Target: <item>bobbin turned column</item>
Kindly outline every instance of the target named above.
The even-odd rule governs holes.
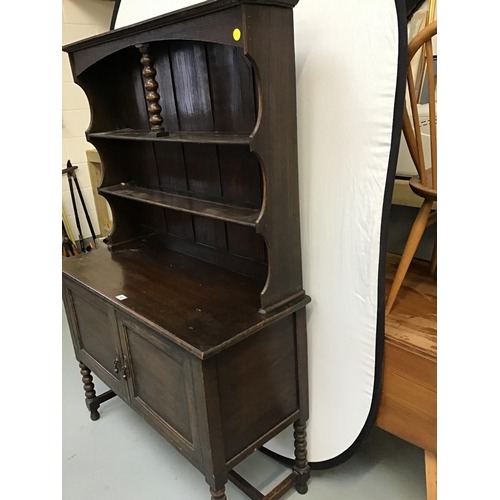
[[[162,109],[159,103],[160,96],[157,92],[158,84],[155,78],[157,73],[153,65],[154,61],[149,52],[149,44],[146,43],[136,45],[142,55],[141,59],[141,63],[143,66],[142,74],[144,78],[144,87],[146,91],[146,99],[148,102],[149,121],[151,125],[151,134],[158,136],[169,135],[162,125],[163,121],[161,114]]]
[[[307,457],[306,424],[299,421],[294,422],[294,433],[295,461],[293,470],[298,474],[295,485],[296,489],[299,494],[305,494],[308,490],[307,482],[310,476],[310,467],[307,461]]]

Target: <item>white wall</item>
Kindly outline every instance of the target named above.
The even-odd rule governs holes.
[[[100,233],[87,165],[86,150],[94,147],[85,140],[85,131],[88,127],[90,120],[90,113],[88,101],[82,89],[74,83],[67,54],[62,52],[62,165],[64,169],[69,158],[73,165],[78,165],[77,176],[96,234]],[[109,29],[114,2],[103,0],[62,0],[62,43],[66,44],[101,33]],[[62,178],[62,202],[75,237],[77,239],[77,229],[66,174]],[[75,191],[81,224],[84,237],[90,237],[90,232],[84,214]]]
[[[202,3],[203,0],[151,0],[147,1],[129,0],[122,0],[116,21],[116,28],[123,27],[132,24],[173,11],[197,4]]]

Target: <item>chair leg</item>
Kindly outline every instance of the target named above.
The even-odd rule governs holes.
[[[437,455],[427,450],[425,452],[426,485],[427,500],[437,500]]]
[[[434,245],[433,250],[430,267],[430,272],[432,276],[436,271],[437,265],[437,264],[437,237]]]
[[[414,255],[424,232],[432,207],[433,202],[430,200],[425,200],[417,215],[411,230],[402,256],[386,303],[386,315],[390,313]]]

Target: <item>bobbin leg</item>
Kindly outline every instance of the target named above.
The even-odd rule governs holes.
[[[83,363],[79,361],[80,372],[82,376],[82,381],[84,385],[85,394],[86,400],[86,405],[90,412],[90,416],[91,420],[95,421],[100,418],[98,411],[99,405],[99,401],[97,400],[93,378],[91,374],[91,370]]]
[[[294,423],[294,437],[295,459],[295,463],[293,469],[297,474],[297,477],[295,486],[298,493],[303,494],[307,493],[308,489],[307,482],[310,476],[310,468],[307,459],[306,423],[301,423],[300,420]]]
[[[225,493],[225,487],[223,487],[216,490],[210,488],[211,498],[211,500],[227,500],[227,497]]]

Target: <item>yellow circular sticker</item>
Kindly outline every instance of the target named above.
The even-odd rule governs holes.
[[[235,41],[239,41],[241,37],[241,33],[240,29],[236,28],[233,32],[233,37]]]

